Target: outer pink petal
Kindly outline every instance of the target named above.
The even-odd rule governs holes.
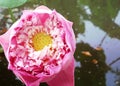
[[[11,31],[12,30],[8,30],[6,33],[0,36],[0,43],[2,46],[4,50],[4,52],[6,52],[8,48],[9,44],[9,39],[10,35],[9,35]]]
[[[42,73],[39,74],[35,76],[32,75],[27,73],[27,72],[15,70],[13,69],[14,74],[24,83],[25,83],[26,86],[40,86],[38,85],[42,82],[47,82],[54,78],[56,75],[57,77],[57,75],[61,69],[61,67],[57,67],[52,69],[51,70],[50,74],[51,73],[50,75],[46,75]]]
[[[71,46],[74,54],[76,48],[76,44],[75,37],[72,27],[73,23],[69,21],[67,21],[66,26],[67,27],[66,32],[67,33],[66,37],[66,41],[68,45],[72,45]]]
[[[47,7],[43,5],[38,7],[34,10],[24,10],[23,13],[22,18],[26,18],[28,14],[35,12],[38,13],[49,13],[47,14],[52,13],[52,10],[51,10]]]
[[[39,86],[40,82],[40,78],[36,77],[24,72],[20,71],[13,70],[14,74],[27,86]]]
[[[34,12],[43,13],[52,13],[52,10],[51,10],[47,7],[43,5],[38,7],[34,10]]]
[[[13,24],[9,30],[7,32],[0,36],[0,43],[4,50],[4,52],[8,61],[10,60],[8,60],[7,51],[9,47],[10,34],[13,32],[14,26],[15,28],[18,23],[18,20],[17,22]]]
[[[69,65],[66,69],[62,70],[61,71],[55,78],[50,81],[47,82],[49,86],[74,86],[74,59],[72,59],[71,63]]]
[[[73,23],[64,18],[62,15],[56,12],[57,14],[61,19],[59,20],[61,20],[63,25],[64,25],[64,29],[66,33],[66,37],[65,38],[68,45],[71,49],[74,54],[76,47],[76,42],[74,32],[72,27]]]

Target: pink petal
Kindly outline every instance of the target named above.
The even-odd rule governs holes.
[[[13,32],[14,26],[15,28],[18,23],[18,20],[17,22],[13,24],[9,30],[7,32],[0,36],[0,43],[3,48],[4,51],[8,61],[10,60],[8,60],[7,51],[9,46],[10,34]]]
[[[64,22],[64,23],[66,27],[65,29],[66,31],[66,38],[65,38],[67,43],[70,48],[71,46],[71,49],[74,53],[75,51],[76,45],[75,41],[75,37],[72,27],[72,22],[68,21]]]
[[[66,38],[65,38],[67,43],[69,46],[70,48],[71,46],[72,51],[75,52],[76,46],[76,42],[74,32],[72,28],[73,23],[65,19],[61,14],[57,13],[58,16],[62,18],[61,20],[64,25],[64,27],[67,27],[65,28],[64,28],[66,33]]]
[[[61,70],[61,66],[57,66],[55,67],[51,67],[50,66],[51,70],[49,75],[47,75],[43,73],[41,73],[35,76],[28,73],[24,71],[20,71],[16,70],[15,69],[11,67],[12,70],[17,77],[27,86],[39,86],[39,84],[43,82],[47,82],[51,80],[52,78],[53,80],[56,75],[57,77],[57,75]]]
[[[43,5],[38,7],[34,10],[34,12],[43,13],[51,13],[53,11],[51,10],[47,7]]]
[[[9,40],[8,42],[9,38],[9,35],[11,31],[9,29],[6,33],[0,36],[0,43],[2,46],[4,50],[4,52],[6,52],[8,48],[9,44]]]
[[[40,82],[40,79],[37,77],[36,77],[24,72],[13,70],[15,71],[13,71],[18,78],[27,86],[39,86]]]
[[[73,58],[70,64],[66,69],[61,71],[55,78],[50,81],[47,82],[49,86],[74,86],[74,60]]]
[[[73,23],[69,21],[68,22],[67,24],[69,31],[66,32],[69,32],[70,30],[69,36],[70,34],[70,38],[68,35],[66,38],[68,42],[72,44],[71,45],[73,50],[73,52],[75,52],[76,46],[76,44],[74,32],[72,28]],[[70,41],[71,41],[72,42],[70,42]]]

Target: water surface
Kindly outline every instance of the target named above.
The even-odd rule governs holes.
[[[75,76],[75,86],[120,86],[120,35],[120,0],[45,0],[46,2],[47,3],[43,3],[43,1],[37,0],[28,0],[30,1],[20,7],[12,9],[17,20],[17,18],[19,18],[22,13],[22,10],[29,9],[33,9],[42,4],[46,4],[49,8],[54,9],[55,9],[63,15],[69,20],[70,20],[74,23],[73,27],[76,37],[76,43],[77,41],[76,47],[76,51],[74,55],[76,61]],[[5,58],[3,53],[0,53],[0,86],[4,85],[5,86],[24,86],[14,75],[12,72],[7,69],[7,64],[8,64]],[[13,23],[7,9],[4,9],[0,8],[0,34],[4,33],[11,25]],[[43,82],[41,86],[48,86],[44,83]]]

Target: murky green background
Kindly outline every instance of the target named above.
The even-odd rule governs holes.
[[[29,9],[33,9],[42,4],[46,4],[49,8],[54,9],[55,9],[63,15],[69,20],[71,20],[74,24],[73,28],[76,36],[76,40],[77,44],[76,45],[76,51],[74,56],[76,61],[75,76],[75,86],[120,86],[120,35],[120,0],[28,0],[30,1],[20,7],[12,9],[17,20],[19,18],[22,13],[22,10]],[[24,86],[14,75],[12,72],[7,69],[7,64],[8,64],[5,58],[3,53],[0,53],[0,86]],[[11,19],[7,9],[4,9],[0,8],[0,34],[5,33],[7,27],[8,29],[12,23],[13,23]],[[41,86],[47,86],[44,82]]]

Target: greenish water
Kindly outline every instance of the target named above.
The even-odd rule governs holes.
[[[12,9],[16,18],[19,18],[22,12],[22,10],[29,9],[33,9],[42,4],[46,4],[49,8],[54,9],[55,9],[63,15],[69,20],[71,20],[74,24],[73,28],[76,36],[76,40],[77,42],[76,46],[76,51],[74,55],[76,61],[75,76],[75,86],[120,86],[120,35],[120,0],[29,0],[26,4],[20,7]],[[3,53],[0,53],[0,86],[24,86],[13,74],[12,72],[7,69],[7,62],[5,58]],[[0,32],[2,35],[3,28],[9,28],[12,23],[10,16],[7,9],[1,9],[0,7]],[[44,82],[41,86],[47,86]]]

